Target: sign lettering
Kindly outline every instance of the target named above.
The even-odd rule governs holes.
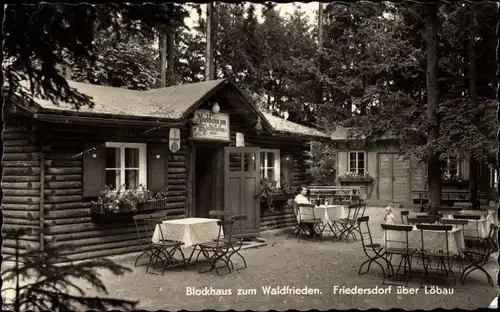
[[[214,113],[210,111],[204,110],[199,110],[194,113],[192,129],[192,135],[193,139],[221,140],[226,141],[230,140],[229,116],[226,114],[218,113]]]

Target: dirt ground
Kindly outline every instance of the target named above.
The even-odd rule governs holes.
[[[210,273],[199,274],[194,268],[181,271],[166,271],[164,276],[145,273],[145,267],[135,268],[133,273],[117,278],[104,277],[111,297],[139,300],[138,308],[152,310],[160,309],[173,310],[185,309],[192,310],[210,309],[223,310],[230,309],[241,310],[250,309],[260,311],[272,309],[280,310],[293,309],[304,310],[308,309],[389,308],[421,309],[444,308],[462,308],[469,309],[487,307],[495,296],[499,295],[499,289],[488,286],[486,278],[482,275],[473,273],[471,278],[465,286],[458,283],[459,273],[455,273],[457,277],[457,285],[448,287],[455,293],[446,295],[426,294],[424,289],[419,289],[417,294],[397,294],[397,286],[392,286],[391,294],[371,295],[356,295],[335,293],[334,287],[383,288],[388,286],[382,284],[382,274],[380,268],[374,268],[368,273],[362,276],[358,275],[359,265],[366,259],[360,242],[348,243],[328,240],[321,242],[300,242],[295,238],[288,238],[286,233],[272,231],[262,234],[269,244],[265,247],[243,250],[249,268],[220,277]],[[275,286],[317,289],[315,294],[265,295],[262,287]],[[372,231],[375,236],[380,238],[380,209],[371,208],[366,213],[371,216]],[[189,288],[199,290],[207,289],[232,291],[232,295],[188,295]],[[498,274],[498,264],[492,261],[486,267],[496,283]],[[407,288],[419,288],[419,278],[416,278]],[[399,210],[395,210],[396,218],[399,218]],[[131,265],[133,261],[129,260],[123,264]],[[242,294],[238,295],[238,289]]]
[[[277,231],[267,231],[262,236],[267,240],[268,246],[241,251],[248,263],[248,268],[220,277],[213,273],[199,274],[194,267],[180,271],[166,271],[164,276],[145,273],[145,266],[134,268],[133,272],[120,277],[116,277],[104,272],[101,276],[109,292],[109,297],[138,301],[138,309],[154,310],[163,309],[172,311],[181,309],[194,310],[208,309],[225,310],[229,309],[242,310],[250,309],[258,311],[295,309],[299,310],[314,309],[334,309],[401,308],[408,309],[459,308],[472,309],[488,306],[495,296],[499,294],[499,287],[490,287],[485,277],[476,272],[465,286],[458,282],[460,272],[456,272],[457,285],[448,287],[455,293],[446,295],[426,294],[424,289],[419,289],[417,294],[397,294],[397,286],[392,286],[390,294],[363,295],[341,294],[334,291],[335,287],[384,288],[381,269],[375,267],[368,273],[362,276],[358,275],[359,266],[366,259],[360,242],[349,243],[329,240],[321,242],[300,242],[295,238],[287,238],[288,234]],[[263,294],[263,287],[308,287],[312,294]],[[367,213],[371,216],[372,233],[377,237],[381,237],[380,225],[380,209],[369,209]],[[201,291],[206,288],[216,291],[231,290],[231,295],[188,295],[189,289]],[[498,266],[494,260],[486,268],[497,282]],[[131,257],[121,257],[114,260],[132,268],[134,263]],[[419,288],[419,278],[416,278],[407,288]],[[94,295],[92,288],[86,287],[87,295]],[[235,261],[235,265],[241,265],[241,262]],[[400,218],[397,210],[395,218]],[[238,289],[243,293],[238,296]]]

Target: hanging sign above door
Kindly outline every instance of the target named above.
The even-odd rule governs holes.
[[[180,150],[180,130],[177,128],[171,128],[169,131],[169,150],[173,152],[174,153]]]
[[[210,111],[206,110],[197,110],[194,114],[192,121],[192,139],[205,140],[230,141],[229,115],[221,113],[214,113]]]

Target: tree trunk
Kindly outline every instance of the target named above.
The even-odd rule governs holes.
[[[476,44],[475,40],[476,34],[476,30],[474,12],[474,5],[470,5],[469,18],[470,25],[469,32],[469,43],[468,47],[469,61],[469,99],[471,107],[477,107],[477,81],[476,58],[476,52],[475,54]],[[469,160],[469,185],[470,199],[475,210],[479,208],[478,193],[478,163],[474,155],[470,155]],[[477,113],[472,118],[474,124],[478,123]]]
[[[174,29],[170,28],[167,30],[166,39],[166,44],[167,66],[167,71],[168,81],[169,81],[168,85],[172,85],[175,84],[174,74],[175,74],[174,60],[175,52],[174,31]]]
[[[439,137],[439,117],[437,112],[439,97],[438,74],[438,43],[437,30],[438,26],[437,7],[436,3],[430,4],[425,4],[426,8],[425,25],[425,33],[427,56],[426,82],[427,86],[427,118],[430,124],[428,131],[427,141],[429,145],[427,151],[427,161],[428,165],[427,169],[429,196],[430,207],[432,214],[437,214],[441,201],[441,168],[439,158],[439,152],[435,151],[432,145]]]
[[[165,32],[161,30],[159,37],[159,47],[160,59],[159,63],[160,69],[160,76],[161,74],[160,81],[160,87],[165,87],[166,85],[166,64],[167,44],[167,36]]]
[[[319,1],[318,14],[318,70],[321,75],[322,71],[322,64],[323,60],[322,56],[323,50],[323,3]],[[323,101],[323,92],[322,83],[320,79],[317,83],[316,98],[316,103],[320,105]]]
[[[207,5],[207,10],[206,15],[207,13],[206,28],[206,61],[205,80],[214,80],[214,50],[213,41],[214,37],[213,32],[214,32],[213,25],[213,2],[209,2]]]

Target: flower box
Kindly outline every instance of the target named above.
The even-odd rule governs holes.
[[[370,177],[362,178],[344,178],[340,177],[337,179],[341,182],[346,183],[370,183],[374,180]]]
[[[96,214],[108,214],[125,213],[146,211],[153,210],[163,210],[167,208],[166,203],[166,199],[154,199],[142,203],[138,203],[136,207],[133,206],[127,203],[120,203],[118,209],[112,211],[106,208],[104,204],[95,202],[91,203],[91,213]]]

